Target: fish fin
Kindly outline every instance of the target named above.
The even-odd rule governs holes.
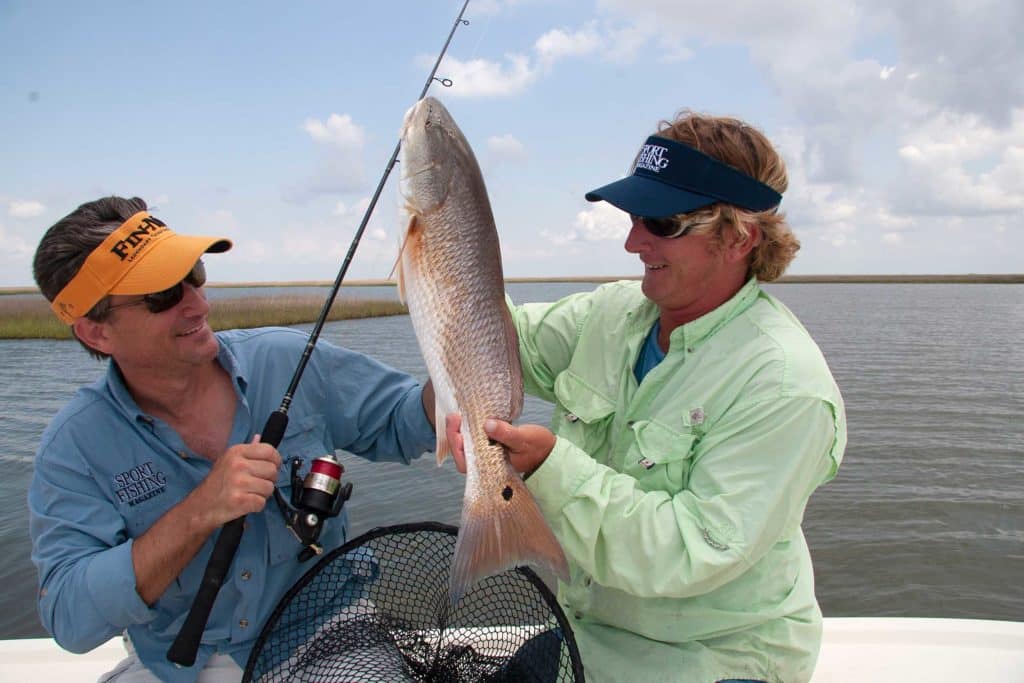
[[[436,448],[436,452],[437,465],[441,466],[447,458],[451,451],[447,440],[447,436],[445,426],[446,415],[443,406],[437,401],[435,395],[435,416]]]
[[[511,399],[507,421],[512,421],[520,415],[524,400],[522,371],[519,350],[519,343],[517,331],[507,306],[502,301],[503,311],[503,319],[506,349],[506,356],[509,360],[508,376],[512,384],[510,393]]]
[[[407,303],[405,289],[405,276],[402,264],[402,257],[405,250],[409,245],[410,241],[418,241],[420,231],[416,214],[410,215],[408,225],[394,265],[393,266],[389,278],[393,275],[397,274],[397,281],[398,293],[400,300],[403,304]]]
[[[500,485],[489,485],[477,496],[467,496],[463,511],[461,525],[456,543],[449,581],[449,593],[452,606],[456,604],[472,586],[485,577],[492,576],[521,565],[529,565],[548,570],[567,583],[569,579],[568,565],[562,548],[543,516],[539,507],[519,475],[506,462],[506,472]]]

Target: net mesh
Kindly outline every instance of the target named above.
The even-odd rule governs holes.
[[[432,681],[450,683],[474,681],[583,681],[583,674],[571,629],[551,591],[533,571],[523,567],[487,578],[472,587],[454,608],[449,604],[448,577],[458,529],[430,522],[374,529],[325,556],[284,596],[259,637],[249,659],[242,682],[333,682]]]

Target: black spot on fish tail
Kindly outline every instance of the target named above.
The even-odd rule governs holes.
[[[513,496],[513,491],[510,486],[506,486],[502,491],[502,496],[505,501],[510,500]]]

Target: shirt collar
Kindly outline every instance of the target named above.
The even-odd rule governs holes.
[[[743,313],[759,298],[761,290],[756,278],[750,278],[730,299],[706,314],[675,329],[670,335],[670,340],[683,342],[688,349],[692,350],[712,336],[721,328],[729,322]]]
[[[219,347],[218,358],[218,362],[228,373],[232,378],[234,383],[244,396],[247,391],[248,381],[243,372],[240,364],[230,348],[224,344],[222,339],[218,336]]]
[[[115,403],[123,413],[133,419],[151,420],[149,416],[140,409],[127,387],[122,374],[116,363],[111,359],[108,363],[106,382],[107,388]],[[229,374],[242,393],[245,394],[248,382],[244,375],[236,358],[229,348],[224,344],[222,339],[218,336],[219,351],[217,359],[220,364]]]
[[[113,400],[123,414],[132,419],[149,419],[148,415],[142,412],[128,389],[118,365],[114,360],[109,359],[106,377],[106,385]]]

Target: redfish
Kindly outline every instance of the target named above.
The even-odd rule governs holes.
[[[511,467],[504,446],[488,439],[482,424],[490,417],[511,421],[520,415],[523,402],[523,386],[517,336],[506,302],[498,236],[483,177],[469,143],[445,107],[434,98],[423,98],[406,113],[402,131],[402,174],[408,221],[398,266],[399,294],[409,309],[417,340],[434,386],[436,399],[437,455],[439,466],[450,451],[444,432],[445,414],[461,413],[467,471],[461,520],[449,582],[449,593],[453,605],[478,580],[524,564],[544,568],[568,580],[568,570],[564,553],[520,475]]]

